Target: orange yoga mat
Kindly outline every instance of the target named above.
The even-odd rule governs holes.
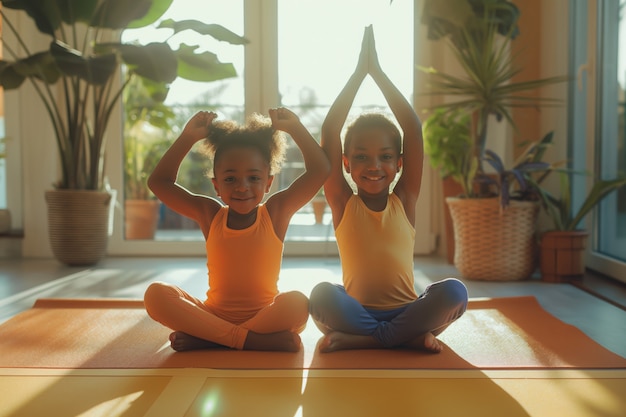
[[[41,299],[30,309],[21,313],[0,325],[0,368],[200,368],[235,369],[475,369],[626,368],[626,359],[604,348],[576,328],[561,321],[544,310],[533,297],[511,297],[482,300],[470,300],[468,312],[438,337],[446,345],[440,354],[406,350],[362,350],[320,353],[316,345],[322,335],[310,321],[302,335],[303,347],[298,353],[237,351],[222,349],[178,353],[171,349],[167,340],[170,330],[148,318],[141,300],[80,299]]]

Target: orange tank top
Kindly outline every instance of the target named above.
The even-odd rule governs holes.
[[[348,294],[354,297],[364,306],[376,309],[390,309],[400,307],[415,300],[417,296],[414,288],[413,257],[415,230],[409,221],[399,198],[394,194],[390,194],[385,210],[378,212],[370,210],[358,195],[351,196],[346,205],[342,219],[336,229],[336,236],[342,267],[344,285]]]
[[[213,219],[206,242],[207,261],[209,286],[205,303],[219,316],[231,322],[238,323],[248,320],[262,308],[272,303],[278,292],[277,283],[281,266],[283,250],[283,243],[276,235],[266,205],[259,205],[255,222],[250,227],[240,230],[232,229],[227,226],[228,207],[221,208]]]

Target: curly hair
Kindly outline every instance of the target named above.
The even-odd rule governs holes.
[[[344,154],[348,150],[355,136],[365,131],[377,129],[389,134],[394,143],[394,144],[399,156],[402,154],[402,136],[396,124],[389,118],[383,114],[379,113],[365,113],[356,118],[348,127],[345,134],[344,143]]]
[[[270,167],[270,175],[278,174],[285,159],[287,143],[283,132],[274,129],[269,118],[255,112],[247,118],[245,124],[241,125],[231,120],[214,122],[204,143],[204,151],[213,161],[213,167],[225,151],[234,148],[251,147],[259,151]],[[208,173],[210,177],[214,177],[213,169]]]

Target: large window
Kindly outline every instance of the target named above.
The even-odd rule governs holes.
[[[276,0],[257,2],[231,1],[206,1],[200,9],[193,0],[176,0],[166,16],[178,20],[193,18],[209,23],[218,23],[238,34],[246,36],[251,42],[245,47],[216,42],[207,43],[203,48],[216,53],[222,62],[233,62],[238,72],[237,78],[209,83],[193,83],[177,80],[172,86],[166,103],[177,113],[177,120],[168,132],[161,133],[170,142],[176,138],[188,118],[199,109],[213,109],[223,118],[242,120],[251,112],[267,113],[268,107],[287,106],[297,113],[317,140],[324,116],[356,65],[364,28],[373,23],[381,63],[390,77],[412,101],[414,68],[413,61],[414,24],[413,1],[355,0],[337,2],[333,0],[306,0],[302,1]],[[153,240],[130,240],[124,227],[118,228],[108,252],[138,253],[155,251],[193,253],[204,250],[202,245],[185,246],[171,242],[198,242],[203,238],[195,223],[178,215],[165,207],[161,207],[158,229]],[[316,218],[312,202],[301,209],[292,219],[286,238],[286,253],[305,254],[324,254],[336,251],[329,210],[325,209],[321,218]],[[206,158],[191,151],[182,166],[178,180],[193,191],[211,194],[212,186],[204,174],[208,168]],[[374,109],[388,113],[384,98],[368,77],[357,97],[351,117],[364,110]],[[281,189],[302,172],[303,164],[299,150],[294,145],[288,151],[288,158],[276,182]],[[136,39],[143,43],[164,35],[160,31],[143,29],[124,32],[125,41]],[[424,221],[423,230],[429,230],[428,216],[420,216]],[[147,128],[146,140],[156,142]],[[429,239],[429,233],[423,233],[424,239]],[[121,196],[120,203],[128,197]]]
[[[591,48],[596,54],[588,58],[595,60],[595,74],[591,90],[594,94],[595,110],[587,109],[587,114],[591,115],[591,131],[595,141],[592,166],[595,175],[604,179],[615,178],[618,174],[626,175],[626,47],[626,0],[590,2],[591,16],[596,18],[590,25],[595,30],[590,38],[592,42]],[[593,244],[590,263],[593,268],[625,281],[626,271],[626,190],[622,189],[606,198],[601,205],[593,221]],[[576,3],[582,7],[585,2]]]

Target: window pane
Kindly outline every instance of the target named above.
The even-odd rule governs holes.
[[[6,188],[7,184],[6,177],[6,144],[4,122],[3,99],[3,92],[0,88],[0,209],[7,208],[7,195]]]
[[[7,184],[6,177],[6,145],[4,121],[4,92],[2,88],[0,88],[0,209],[3,209],[7,207],[7,195],[6,188]],[[2,49],[2,45],[0,40],[0,58],[3,58]],[[1,28],[1,21],[0,26]]]
[[[413,90],[413,2],[390,2],[386,0],[352,0],[348,1],[320,0],[308,0],[302,1],[278,0],[278,49],[279,89],[281,104],[295,111],[316,139],[320,139],[320,129],[327,111],[355,68],[360,50],[364,28],[368,25],[373,25],[379,59],[384,70],[410,101]],[[329,209],[325,213],[322,224],[316,223],[313,211],[313,204],[307,204],[292,219],[286,239],[293,241],[309,241],[334,239]],[[386,101],[372,80],[368,76],[360,89],[348,120],[365,110],[380,110],[389,112],[385,105]],[[279,177],[280,187],[285,187],[304,171],[301,153],[292,142],[288,160]]]
[[[603,12],[604,25],[601,26],[603,31],[602,64],[602,85],[600,89],[601,96],[600,101],[602,110],[600,114],[601,148],[600,174],[603,179],[615,178],[619,173],[626,174],[626,100],[625,96],[626,84],[626,2],[622,1],[618,2],[605,2]],[[626,261],[626,192],[623,188],[616,193],[613,193],[604,200],[599,211],[599,229],[598,250],[604,254],[622,261]]]
[[[158,129],[146,123],[140,126],[131,127],[126,122],[125,135],[126,161],[139,161],[144,175],[137,177],[132,165],[126,167],[130,169],[125,175],[125,201],[135,197],[134,192],[128,188],[132,179],[139,179],[138,186],[145,186],[145,180],[164,151],[179,135],[187,120],[198,110],[211,110],[217,112],[220,119],[233,119],[242,122],[244,118],[244,91],[243,84],[244,46],[217,41],[211,37],[203,37],[191,31],[177,33],[169,42],[174,50],[182,43],[200,46],[196,53],[209,51],[215,54],[221,62],[234,64],[238,77],[206,83],[178,79],[173,82],[166,103],[175,114],[174,120],[169,123],[170,129]],[[199,8],[196,0],[176,0],[163,18],[178,21],[193,19],[209,24],[219,24],[239,35],[243,35],[243,1],[229,1],[205,0]],[[203,240],[196,223],[161,205],[158,209],[157,231],[154,240]],[[193,192],[215,196],[211,182],[205,174],[211,167],[207,157],[199,153],[195,147],[183,161],[179,174],[179,182]],[[124,40],[128,42],[136,40],[143,44],[166,39],[173,33],[168,29],[144,28],[124,31]],[[145,239],[144,235],[133,233],[127,220],[125,235],[127,239]],[[130,204],[127,204],[125,215],[129,219]],[[143,159],[147,155],[151,155],[149,159]]]

